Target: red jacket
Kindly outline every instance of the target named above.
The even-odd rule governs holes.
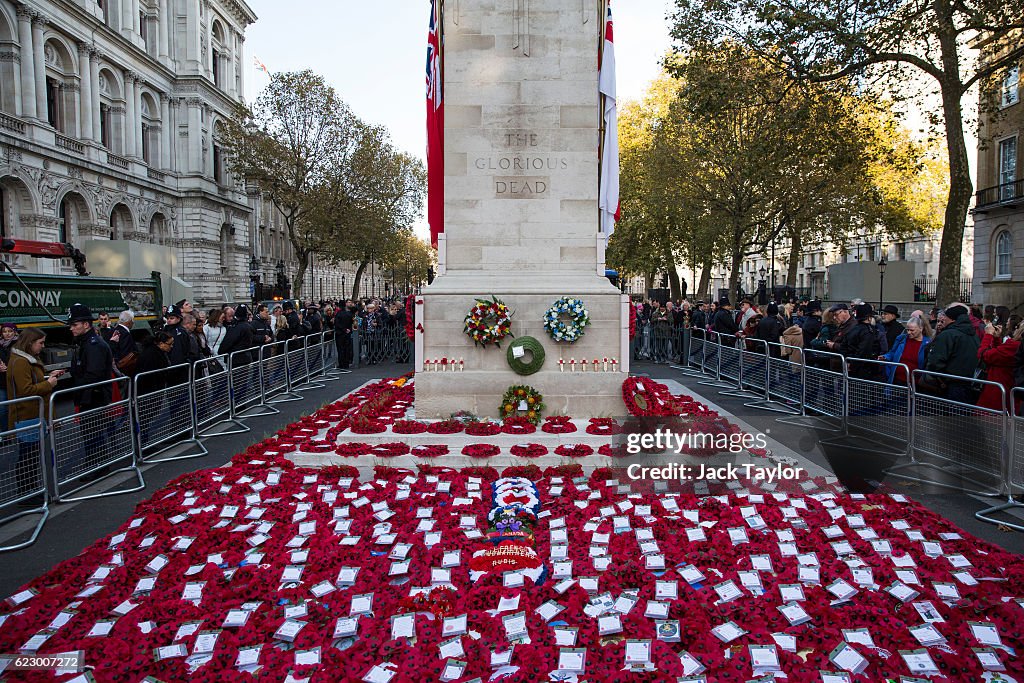
[[[1011,339],[1002,341],[989,334],[984,334],[978,353],[979,361],[983,362],[987,370],[986,380],[1000,384],[1004,387],[1007,405],[1015,384],[1014,379],[1014,371],[1016,364],[1016,355],[1021,342]],[[996,387],[986,385],[977,403],[978,406],[997,410],[1004,409],[1003,398]]]

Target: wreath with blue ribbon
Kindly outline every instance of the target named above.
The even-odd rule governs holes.
[[[562,297],[553,304],[544,315],[544,328],[556,342],[574,343],[584,334],[585,327],[590,324],[589,314],[581,299],[573,297]],[[569,320],[562,320],[567,315]]]

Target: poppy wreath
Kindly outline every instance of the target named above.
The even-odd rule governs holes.
[[[548,448],[541,444],[535,443],[530,443],[528,444],[518,444],[511,447],[510,451],[513,456],[522,457],[539,457],[548,453]]]
[[[605,436],[618,434],[622,432],[622,427],[616,422],[614,418],[591,418],[586,429],[587,434]]]
[[[536,426],[526,417],[511,417],[504,420],[501,427],[501,432],[506,434],[517,435],[521,435],[532,434],[536,432]]]
[[[509,347],[506,353],[506,357],[508,364],[513,371],[520,375],[530,375],[541,369],[545,360],[545,353],[541,344],[536,338],[528,336],[520,336]],[[517,349],[522,350],[518,358],[516,354]],[[530,356],[529,362],[525,360],[527,352]]]
[[[472,436],[492,436],[501,433],[501,425],[489,420],[476,421],[466,424],[465,433]]]
[[[560,434],[572,433],[577,431],[577,427],[573,424],[568,416],[548,416],[545,420],[541,428],[545,433]]]
[[[449,453],[449,449],[447,445],[440,444],[442,445],[420,445],[412,448],[411,454],[418,457],[436,457],[446,455]]]
[[[464,447],[461,449],[462,454],[470,457],[479,458],[491,457],[500,454],[500,447],[492,444],[472,444]]]
[[[427,431],[428,427],[426,423],[414,420],[397,420],[392,425],[392,432],[396,434],[419,434]]]
[[[594,451],[593,447],[586,444],[564,444],[557,447],[555,450],[556,455],[571,457],[583,457],[591,455]]]
[[[533,387],[526,385],[513,385],[507,389],[503,397],[499,411],[501,418],[506,420],[512,417],[523,417],[533,425],[537,425],[541,419],[541,413],[544,409],[543,396]]]
[[[491,301],[477,299],[475,304],[466,315],[464,322],[464,332],[473,340],[474,344],[483,347],[493,343],[500,348],[500,342],[507,336],[511,335],[511,318],[512,314],[504,303],[492,295]]]
[[[338,444],[335,448],[335,453],[342,456],[353,457],[368,454],[372,448],[368,443],[349,442],[347,443]]]
[[[585,308],[582,300],[572,297],[562,297],[553,304],[543,316],[544,328],[556,342],[563,342],[572,343],[578,340],[584,333],[584,328],[590,324],[589,314]],[[562,320],[562,315],[568,315],[570,319],[568,322]]]
[[[427,432],[434,434],[455,434],[463,431],[465,426],[462,422],[456,419],[449,419],[431,423],[427,428]]]
[[[630,304],[628,307],[629,313],[629,338],[631,339],[635,338],[637,330],[637,316],[636,309],[634,305]]]
[[[629,414],[636,417],[666,416],[679,414],[674,410],[672,399],[665,386],[645,377],[636,377],[632,376],[623,381],[622,390],[623,401]]]
[[[408,454],[411,448],[406,444],[402,442],[393,442],[374,445],[369,453],[377,457],[394,457]]]

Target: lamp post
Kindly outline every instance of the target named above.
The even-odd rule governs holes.
[[[341,299],[347,299],[346,280],[346,275],[342,273],[341,278]]]
[[[766,289],[767,285],[766,280],[766,268],[762,265],[758,271],[759,278],[758,289],[759,295],[758,302],[761,306],[767,304],[767,293]]]
[[[250,295],[251,301],[255,304],[257,296],[258,284],[260,280],[260,265],[255,256],[253,255],[250,259],[249,269],[250,285]]]
[[[879,302],[879,312],[882,308],[884,299],[883,291],[884,293],[884,276],[887,262],[883,253],[878,263],[878,266],[880,279]]]

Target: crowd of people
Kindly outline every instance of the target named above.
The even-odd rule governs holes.
[[[647,302],[635,304],[638,323],[646,333],[667,341],[668,355],[682,362],[684,330],[714,332],[724,345],[740,345],[747,350],[765,352],[820,366],[833,366],[838,355],[845,358],[849,377],[904,386],[913,381],[917,391],[998,411],[1009,410],[1013,388],[1024,387],[1024,320],[1004,306],[984,306],[953,303],[945,307],[911,311],[905,317],[896,305],[884,305],[880,311],[860,300],[823,307],[820,301],[773,303],[759,306],[749,299],[742,299],[736,307],[727,297],[717,302]],[[638,359],[645,359],[646,341],[636,346]]]

